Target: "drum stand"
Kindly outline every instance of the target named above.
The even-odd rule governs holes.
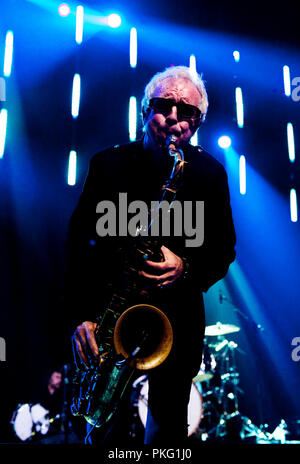
[[[221,346],[220,352],[216,357],[219,373],[220,385],[203,394],[204,397],[212,395],[218,405],[214,409],[218,411],[219,417],[217,424],[206,430],[202,435],[202,440],[219,440],[229,442],[236,442],[247,439],[254,439],[255,443],[259,439],[268,441],[271,438],[269,433],[254,425],[248,417],[242,415],[239,410],[239,395],[245,393],[239,386],[239,375],[235,361],[235,351],[239,346],[233,341],[228,342],[224,337],[218,337],[218,341],[217,345],[213,345],[215,353]],[[212,413],[213,404],[212,400],[207,402],[206,414],[209,415]]]
[[[235,349],[237,348],[237,344],[231,341],[226,343],[224,351],[220,357],[220,375],[221,385],[219,389],[217,397],[218,403],[222,405],[222,412],[218,423],[215,430],[215,436],[217,439],[225,437],[225,436],[230,439],[235,440],[239,438],[239,431],[241,424],[241,415],[239,411],[239,407],[238,394],[244,392],[238,387],[239,381],[239,374],[237,371],[235,360]],[[224,343],[224,338],[220,343]]]

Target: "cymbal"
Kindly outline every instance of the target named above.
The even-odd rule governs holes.
[[[213,376],[213,374],[209,372],[205,372],[201,370],[200,370],[198,374],[193,378],[193,381],[194,383],[201,382],[208,380],[210,380]]]
[[[216,325],[207,326],[205,330],[205,335],[210,336],[218,336],[236,332],[240,331],[240,327],[233,325],[227,324],[223,324],[219,322],[218,321]]]

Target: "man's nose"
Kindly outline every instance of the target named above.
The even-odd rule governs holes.
[[[171,109],[169,113],[166,118],[168,123],[171,124],[176,124],[178,121],[177,107],[175,104]]]

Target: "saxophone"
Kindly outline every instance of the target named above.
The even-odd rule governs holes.
[[[158,308],[147,303],[150,294],[139,289],[137,274],[138,265],[141,259],[150,259],[158,262],[163,258],[159,247],[155,244],[139,229],[134,240],[134,245],[125,261],[124,270],[120,287],[115,291],[107,308],[96,320],[97,324],[95,334],[96,341],[99,348],[99,359],[91,362],[88,367],[82,363],[73,344],[74,364],[75,370],[73,378],[73,395],[71,407],[72,414],[76,416],[83,416],[93,427],[101,427],[112,418],[135,370],[146,370],[154,368],[163,362],[170,353],[173,342],[173,333],[171,323],[165,314]],[[173,201],[180,186],[185,161],[182,150],[176,149],[176,137],[172,135],[168,138],[166,143],[170,156],[174,157],[173,169],[169,178],[162,188],[162,196],[161,200]],[[144,303],[137,304],[128,308],[128,301],[132,300],[132,296],[141,297]]]

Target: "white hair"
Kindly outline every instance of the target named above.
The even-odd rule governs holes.
[[[162,81],[168,78],[179,79],[179,78],[186,79],[192,82],[195,86],[199,92],[201,96],[201,102],[199,106],[202,115],[201,118],[203,122],[207,113],[208,103],[208,99],[207,94],[202,76],[195,71],[188,67],[184,66],[173,66],[167,68],[162,72],[156,73],[145,87],[144,94],[141,105],[143,115],[145,115],[148,107],[149,107],[149,100],[154,96],[155,91]]]

